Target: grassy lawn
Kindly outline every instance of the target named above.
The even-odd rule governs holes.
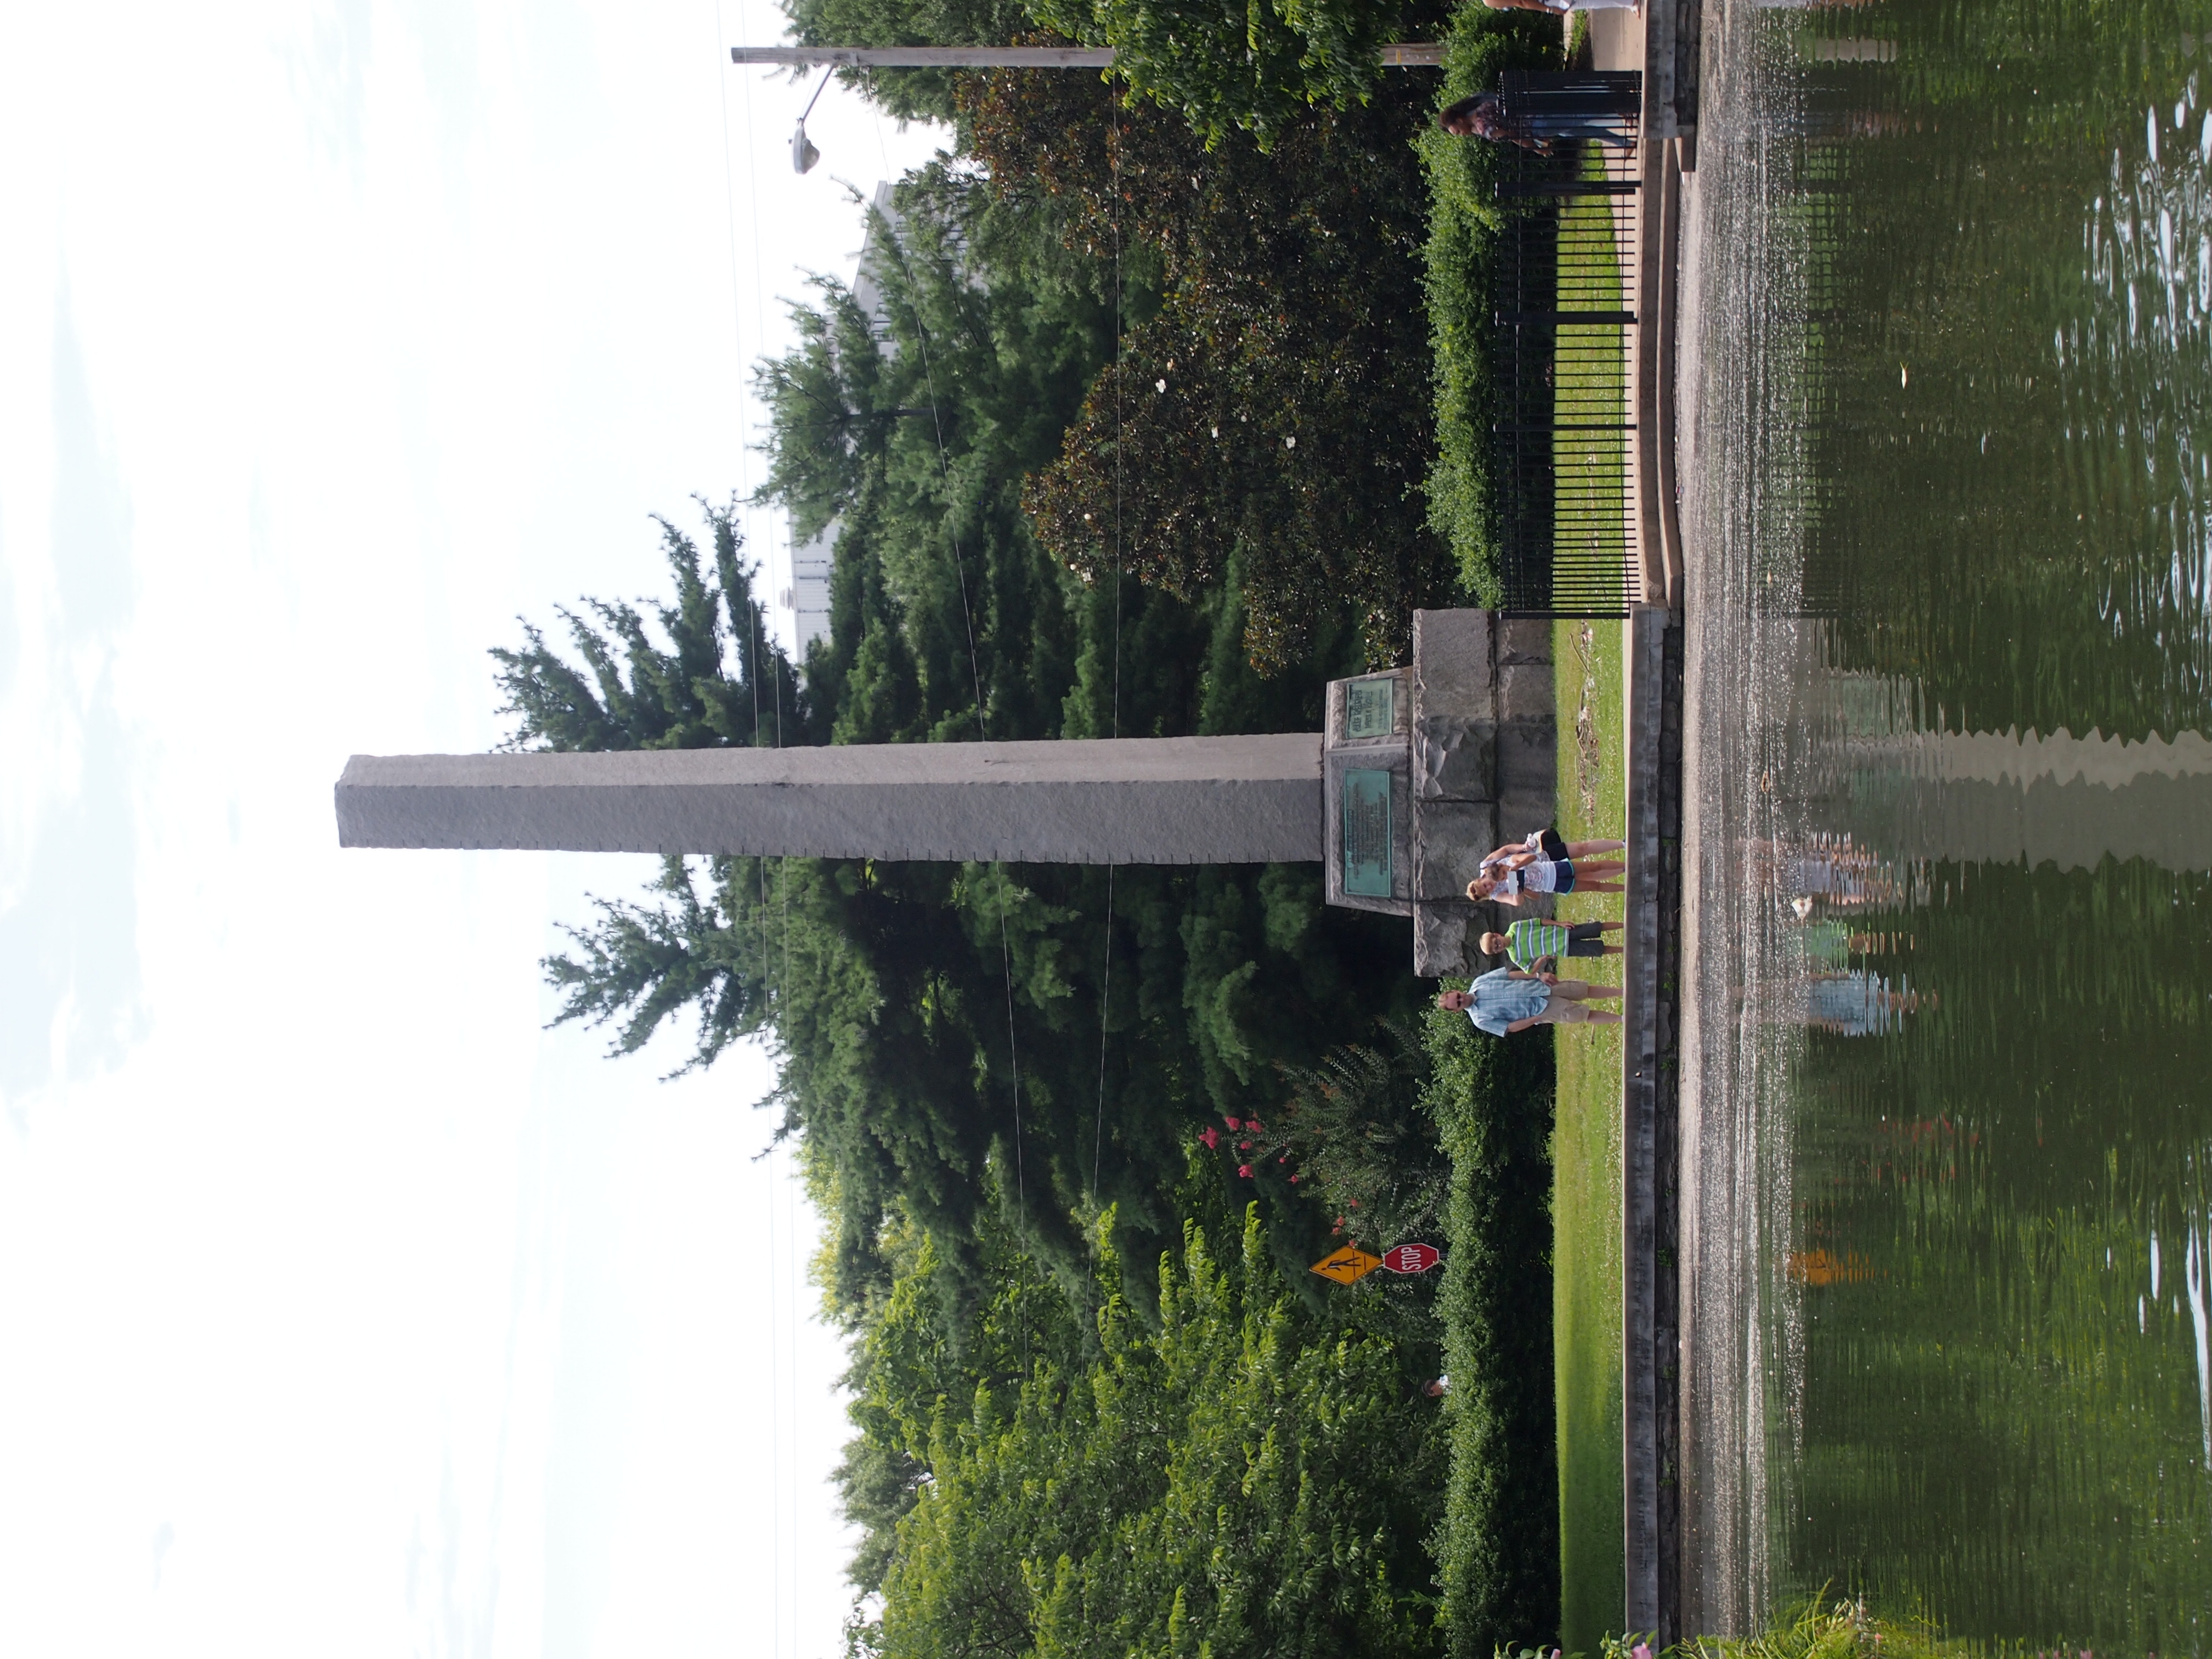
[[[1497,1644],[1546,1642],[1552,1607],[1560,1609],[1559,1638],[1570,1652],[1596,1654],[1601,1636],[1620,1627],[1623,1610],[1620,1278],[1620,1045],[1616,1032],[1558,1031],[1552,1168],[1511,1137],[1541,1118],[1547,1054],[1531,1037],[1486,1047],[1455,1021],[1430,1022],[1443,1122],[1455,1165],[1451,1264],[1439,1304],[1456,1392],[1464,1376],[1470,1392],[1455,1404],[1454,1462],[1440,1559],[1453,1659],[1484,1659]],[[1466,592],[1474,603],[1495,604],[1497,514],[1488,444],[1504,390],[1492,383],[1490,335],[1502,222],[1494,193],[1497,149],[1429,131],[1419,142],[1431,186],[1428,294],[1436,364],[1439,457],[1430,480],[1432,525],[1450,542]],[[1570,839],[1619,839],[1625,825],[1621,624],[1573,621],[1555,624],[1560,765],[1556,823]],[[1491,87],[1503,68],[1556,68],[1561,61],[1558,21],[1544,15],[1462,7],[1453,15],[1439,103]],[[1578,502],[1620,501],[1625,483],[1619,449],[1563,432],[1555,454],[1556,504],[1570,516]],[[1624,368],[1618,328],[1563,329],[1554,381],[1562,388],[1620,389]],[[1564,920],[1619,919],[1620,896],[1582,896],[1560,904]],[[1528,1301],[1553,1310],[1548,1343],[1518,1325]],[[1551,1243],[1551,1283],[1526,1255],[1538,1237]],[[1558,1529],[1525,1519],[1534,1504],[1556,1502]],[[1539,1212],[1527,1180],[1549,1181],[1550,1214]],[[1553,1425],[1556,1420],[1556,1489],[1547,1458]],[[1619,980],[1617,958],[1591,978]],[[1577,286],[1603,271],[1572,272]]]
[[[1595,1653],[1603,1635],[1620,1631],[1624,1603],[1621,1279],[1621,1043],[1618,1029],[1562,1030],[1557,1049],[1557,1112],[1554,1146],[1554,1331],[1561,1519],[1562,1644],[1569,1652]],[[1620,839],[1626,831],[1622,627],[1617,622],[1559,621],[1554,626],[1559,769],[1557,822],[1566,839]],[[1619,444],[1590,445],[1587,434],[1561,432],[1554,441],[1557,497],[1563,520],[1579,512],[1620,511],[1626,482]],[[1559,386],[1625,395],[1622,334],[1614,327],[1562,328],[1557,354]],[[1620,894],[1568,896],[1558,912],[1564,921],[1619,920],[1623,914]],[[1619,281],[1618,262],[1601,253],[1570,275],[1563,251],[1562,282]],[[1621,963],[1613,958],[1580,976],[1618,984]],[[1600,170],[1595,155],[1586,158],[1585,172]]]
[[[1601,1636],[1620,1628],[1624,1598],[1621,1360],[1621,1046],[1618,1029],[1563,1029],[1557,1037],[1553,1212],[1553,1318],[1560,1501],[1562,1644],[1569,1652],[1596,1653]],[[1563,621],[1553,624],[1560,769],[1556,821],[1567,839],[1620,839],[1626,822],[1621,623]],[[1619,920],[1623,913],[1620,894],[1570,895],[1559,906],[1563,921]],[[1620,960],[1589,964],[1588,978],[1619,982]]]

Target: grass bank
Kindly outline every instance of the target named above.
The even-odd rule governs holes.
[[[1622,1045],[1619,1028],[1578,1030],[1562,1039],[1558,1060],[1554,1297],[1561,1506],[1562,1646],[1593,1653],[1604,1636],[1620,1631],[1624,1603],[1621,1193]],[[1560,621],[1553,625],[1559,778],[1555,820],[1568,840],[1622,838],[1626,824],[1624,635],[1618,622]],[[1561,523],[1591,521],[1623,512],[1626,495],[1625,452],[1618,443],[1589,443],[1587,434],[1563,430],[1555,436],[1554,475]],[[1607,398],[1626,406],[1626,368],[1622,331],[1610,325],[1561,328],[1557,346],[1555,383],[1589,405]],[[1579,238],[1561,252],[1561,283],[1586,294],[1621,284],[1620,263],[1611,251]],[[1558,914],[1566,921],[1621,920],[1623,896],[1586,894],[1563,899]],[[1610,958],[1587,978],[1619,984],[1621,959]],[[1602,172],[1599,156],[1584,156],[1585,173]]]
[[[1624,1604],[1621,1328],[1621,1039],[1618,1027],[1570,1030],[1559,1037],[1556,1057],[1553,1302],[1560,1516],[1561,1645],[1570,1652],[1596,1652],[1602,1637],[1620,1630]],[[1626,822],[1622,628],[1615,622],[1563,621],[1553,624],[1559,772],[1556,822],[1567,839],[1620,839]],[[1620,920],[1621,894],[1583,894],[1563,898],[1558,914],[1566,921]],[[1621,959],[1607,958],[1583,976],[1619,983]]]

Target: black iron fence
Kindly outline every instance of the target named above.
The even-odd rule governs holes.
[[[1504,146],[1496,191],[1504,225],[1494,296],[1492,470],[1502,605],[1508,611],[1566,617],[1624,617],[1637,592],[1638,523],[1631,486],[1634,428],[1628,400],[1641,170],[1637,153],[1641,76],[1630,73],[1507,74],[1498,89],[1502,116],[1524,144]]]

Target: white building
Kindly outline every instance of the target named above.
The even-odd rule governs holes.
[[[789,544],[789,583],[775,595],[778,607],[788,613],[794,660],[803,664],[808,647],[814,640],[826,637],[830,630],[830,577],[841,521],[833,520],[819,534],[804,544],[791,538]]]
[[[812,641],[828,636],[830,628],[830,580],[842,521],[834,520],[811,540],[800,544],[787,522],[787,541],[789,547],[788,582],[775,596],[777,607],[788,614],[793,659],[802,663]],[[875,246],[875,220],[870,216],[852,288],[854,299],[871,320],[872,331],[888,356],[896,353],[882,292],[871,270],[871,257]],[[899,222],[890,182],[878,183],[872,206],[896,228]]]

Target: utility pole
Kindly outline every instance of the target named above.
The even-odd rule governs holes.
[[[1073,46],[989,46],[865,48],[845,46],[754,47],[732,47],[731,60],[735,64],[767,64],[787,67],[878,68],[1109,68],[1115,60],[1115,49]],[[1381,47],[1382,66],[1404,68],[1439,66],[1443,59],[1441,43],[1403,43]]]

